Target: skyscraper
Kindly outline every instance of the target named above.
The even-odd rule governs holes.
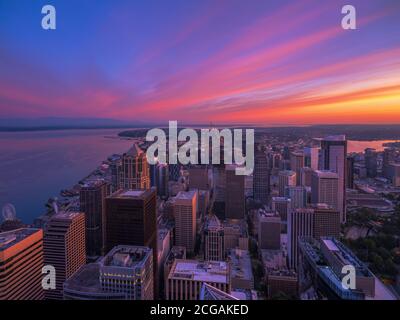
[[[291,199],[291,208],[293,209],[298,208],[302,208],[306,207],[307,203],[307,192],[306,187],[300,186],[289,186],[291,187],[286,187],[286,192],[285,196],[290,199]]]
[[[188,253],[193,253],[195,248],[196,236],[196,218],[198,195],[197,190],[189,190],[191,191],[184,192],[182,191],[178,193],[173,202],[173,211],[175,219],[175,245],[180,246],[186,247]]]
[[[341,215],[341,221],[344,222],[346,221],[346,168],[347,146],[347,141],[345,135],[339,135],[335,136],[331,136],[327,137],[321,141],[321,170],[329,170],[337,173],[338,177],[338,191],[337,189],[339,210]]]
[[[290,154],[290,164],[291,170],[295,172],[296,174],[296,184],[299,185],[300,183],[300,171],[305,165],[305,157],[304,152],[300,151],[295,151]]]
[[[376,149],[370,148],[366,148],[365,151],[365,165],[367,173],[367,177],[371,178],[375,178],[377,175],[377,154]]]
[[[327,236],[339,237],[340,233],[340,212],[325,204],[319,204],[305,209],[296,209],[290,212],[288,220],[288,247],[289,267],[296,269],[298,265],[299,248],[298,247],[298,238],[304,236],[313,237],[317,239]]]
[[[291,203],[291,199],[290,199],[286,197],[273,197],[272,200],[271,206],[273,211],[277,211],[278,212],[280,216],[282,221],[286,222],[287,220],[288,214],[290,211],[292,207]]]
[[[56,289],[52,290],[45,290],[45,299],[63,299],[63,283],[86,263],[85,214],[77,212],[59,212],[52,217],[47,224],[44,233],[44,260],[45,264],[54,266],[56,273]]]
[[[225,202],[225,219],[243,219],[245,216],[245,175],[236,175],[235,168],[237,167],[233,165],[226,165],[226,179]]]
[[[129,151],[123,154],[121,161],[120,188],[125,189],[150,189],[150,176],[149,165],[147,161],[146,153],[142,151],[136,143],[129,150]]]
[[[276,213],[268,213],[259,209],[259,221],[258,240],[258,244],[260,249],[276,250],[280,250],[281,246],[280,240],[281,234],[281,217]]]
[[[347,170],[346,177],[346,187],[350,189],[353,189],[354,187],[354,168],[355,160],[353,156],[349,156],[347,157],[347,161],[346,172]]]
[[[224,243],[224,229],[218,218],[214,215],[209,215],[206,219],[204,227],[204,259],[207,261],[223,261],[225,256]]]
[[[26,228],[19,229],[0,233],[0,300],[41,300],[44,296],[42,285],[43,251],[43,233],[42,229]]]
[[[155,284],[157,284],[158,278],[158,270],[157,261],[158,257],[157,242],[157,222],[156,199],[156,188],[142,190],[120,190],[106,198],[105,231],[105,244],[106,252],[119,245],[142,246],[151,248],[153,253],[153,269]],[[158,287],[155,285],[154,293],[157,298],[158,295]]]
[[[89,258],[95,259],[103,254],[103,221],[105,213],[105,199],[107,195],[107,183],[102,180],[97,180],[86,184],[81,188],[80,195],[80,208],[81,212],[85,213],[86,239],[86,253]]]
[[[254,199],[262,204],[267,204],[270,186],[270,170],[268,165],[268,161],[265,153],[259,150],[257,150],[255,154],[254,166],[253,177],[253,195]]]
[[[280,171],[278,176],[279,176],[278,186],[279,188],[279,196],[282,197],[286,194],[285,193],[286,187],[291,186],[296,186],[296,172],[291,170],[283,170],[285,171]]]
[[[313,172],[312,181],[312,192],[311,201],[315,204],[319,203],[323,203],[327,204],[340,211],[341,207],[339,196],[338,188],[339,184],[338,177],[337,173],[330,171],[324,171],[318,170]]]
[[[305,147],[304,150],[304,158],[305,156],[304,162],[304,166],[307,167],[312,168],[310,169],[316,170],[318,169],[319,157],[319,148],[315,147]]]

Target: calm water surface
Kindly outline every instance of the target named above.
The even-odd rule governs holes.
[[[13,203],[16,208],[17,216],[26,223],[32,223],[34,218],[42,214],[45,210],[44,204],[50,197],[59,195],[60,190],[70,187],[86,176],[111,154],[124,152],[131,146],[132,141],[115,138],[121,130],[115,129],[97,129],[95,130],[75,130],[7,133],[0,133],[0,208],[7,202]]]

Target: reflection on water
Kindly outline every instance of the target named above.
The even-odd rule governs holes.
[[[355,141],[349,140],[348,143],[348,151],[349,153],[354,152],[358,152],[356,153],[363,152],[367,148],[373,148],[377,150],[378,151],[383,151],[385,147],[383,146],[385,143],[396,142],[399,140],[388,140],[368,141]]]
[[[127,140],[113,139],[120,130],[112,129],[100,130],[76,130],[8,133],[0,133],[0,208],[9,201],[15,205],[18,217],[27,223],[31,223],[33,219],[45,211],[44,205],[49,197],[58,196],[60,190],[71,186],[87,175],[111,154],[125,152],[133,142]]]

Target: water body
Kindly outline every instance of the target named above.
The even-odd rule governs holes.
[[[17,216],[26,223],[32,223],[33,219],[45,212],[44,204],[51,197],[58,196],[61,189],[69,188],[86,176],[111,154],[125,152],[132,145],[132,141],[119,139],[117,135],[122,129],[99,129],[97,130],[75,130],[28,132],[6,132],[0,133],[0,208],[6,203],[11,202],[16,208]],[[389,141],[349,141],[349,152],[360,152],[369,146],[378,150],[383,150],[382,144]]]
[[[70,187],[86,176],[105,160],[108,156],[114,153],[123,153],[132,145],[132,141],[118,139],[117,134],[122,130],[114,129],[96,129],[92,130],[78,130],[0,133],[0,209],[6,203],[11,202],[16,208],[17,216],[26,223],[32,223],[33,219],[45,212],[44,204],[50,197],[59,196],[60,190]]]
[[[373,148],[377,150],[375,151],[383,151],[385,147],[384,144],[387,143],[393,142],[397,142],[399,140],[387,140],[367,141],[355,141],[349,140],[348,143],[348,151],[349,153],[354,152],[358,153],[360,152],[364,152],[366,148]]]

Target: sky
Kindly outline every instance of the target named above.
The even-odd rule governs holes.
[[[185,123],[250,123],[260,125],[296,125],[352,123],[400,123],[400,0],[334,0],[330,1],[308,0],[289,1],[285,0],[131,0],[127,1],[95,0],[0,0],[0,118],[26,118],[49,117],[101,118],[160,123],[175,120]],[[346,4],[354,5],[357,13],[357,30],[344,30],[341,26],[341,7]],[[41,26],[41,7],[50,3],[56,8],[57,30],[44,30]]]

